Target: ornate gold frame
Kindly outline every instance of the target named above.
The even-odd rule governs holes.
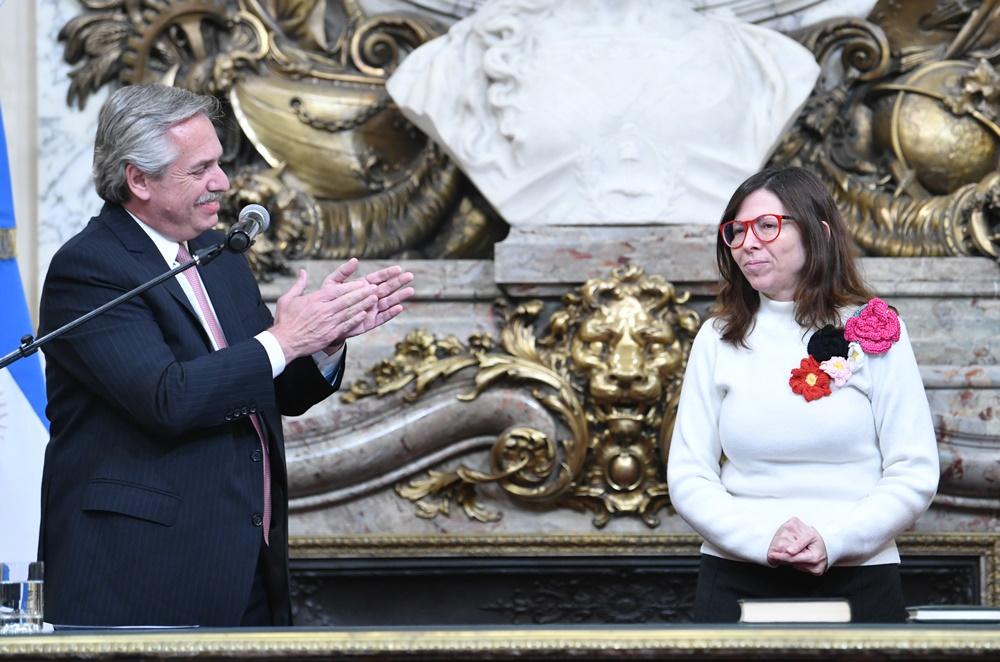
[[[462,535],[417,536],[395,535],[323,537],[291,537],[290,554],[292,559],[343,558],[457,557],[590,556],[608,555],[623,556],[647,556],[651,555],[694,556],[699,555],[700,537],[688,534],[610,535],[587,534],[583,535],[524,535],[490,536]],[[980,559],[982,594],[982,604],[1000,604],[1000,533],[919,533],[900,536],[897,541],[902,555],[927,555],[972,556]]]
[[[175,658],[220,659],[361,659],[387,659],[394,655],[427,659],[522,659],[539,656],[551,659],[623,658],[690,659],[693,654],[711,655],[723,659],[800,659],[824,651],[833,651],[846,660],[858,655],[875,656],[916,654],[946,659],[976,653],[1000,653],[1000,630],[995,627],[851,627],[847,626],[774,628],[754,626],[712,628],[668,626],[632,627],[545,627],[445,629],[407,628],[388,630],[351,629],[248,631],[161,631],[137,633],[106,632],[66,635],[25,636],[0,638],[0,658],[68,659],[121,657],[151,659]]]
[[[659,625],[651,626],[552,627],[542,626],[434,629],[422,628],[364,629],[293,629],[265,631],[198,630],[141,632],[109,631],[72,634],[0,637],[0,658],[34,659],[129,658],[268,659],[296,658],[381,659],[396,655],[429,659],[522,659],[539,655],[551,659],[623,658],[690,659],[693,654],[731,659],[800,659],[824,651],[835,651],[843,657],[920,655],[947,658],[986,653],[1000,654],[1000,630],[994,626],[891,626],[766,627],[758,626],[708,627]],[[487,554],[492,556],[616,554],[633,555],[696,555],[699,543],[697,536],[684,534],[649,535],[469,536],[389,536],[293,537],[290,545],[293,558],[343,557],[464,556]],[[1000,534],[990,533],[907,534],[898,540],[903,554],[942,554],[980,557],[984,576],[984,602],[997,604],[1000,571]]]

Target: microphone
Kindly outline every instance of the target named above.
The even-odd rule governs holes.
[[[238,253],[245,252],[252,244],[257,235],[267,230],[270,222],[269,212],[259,204],[249,204],[240,211],[237,222],[230,229],[225,240],[225,245],[228,250]]]

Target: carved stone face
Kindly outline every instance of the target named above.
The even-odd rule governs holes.
[[[603,300],[581,324],[572,345],[572,357],[576,366],[589,378],[589,390],[594,406],[593,411],[597,423],[607,425],[610,432],[620,439],[636,437],[645,425],[653,425],[657,404],[668,382],[679,377],[683,358],[682,349],[674,331],[666,321],[650,313],[650,307],[642,302],[643,294],[620,291],[604,292]]]
[[[422,517],[435,517],[454,499],[472,519],[496,522],[502,514],[486,509],[477,502],[476,486],[491,482],[519,500],[541,504],[557,504],[594,512],[594,527],[604,527],[614,515],[637,515],[650,527],[659,526],[658,512],[670,501],[663,471],[687,352],[701,324],[700,314],[685,305],[690,295],[677,295],[674,286],[659,276],[646,276],[641,267],[630,265],[616,270],[609,279],[592,279],[562,297],[563,306],[550,316],[545,337],[538,337],[535,324],[544,310],[544,301],[534,300],[499,310],[505,322],[498,347],[487,336],[471,337],[467,349],[452,338],[444,341],[412,332],[396,349],[396,357],[374,368],[375,385],[362,381],[351,386],[351,397],[390,393],[415,382],[414,399],[439,378],[476,365],[475,392],[459,398],[468,402],[495,385],[530,385],[532,398],[562,423],[545,432],[529,424],[506,427],[492,445],[489,474],[463,465],[453,471],[434,471],[396,487],[397,494],[416,503]]]

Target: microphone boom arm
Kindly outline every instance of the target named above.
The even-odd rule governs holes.
[[[99,315],[123,303],[182,272],[194,266],[207,264],[216,258],[225,248],[225,242],[205,248],[195,252],[190,261],[172,269],[129,291],[36,340],[30,333],[21,338],[21,343],[17,349],[0,358],[0,369],[4,368],[18,360],[35,353],[42,346],[48,342],[72,330]]]

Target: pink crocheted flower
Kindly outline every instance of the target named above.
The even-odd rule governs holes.
[[[897,315],[881,298],[873,298],[854,316],[847,320],[844,333],[845,339],[851,342],[857,341],[866,354],[884,354],[900,336],[900,323]]]
[[[848,364],[848,359],[842,357],[834,356],[827,360],[820,363],[820,368],[834,381],[834,385],[838,388],[844,386],[851,377],[853,373]]]

